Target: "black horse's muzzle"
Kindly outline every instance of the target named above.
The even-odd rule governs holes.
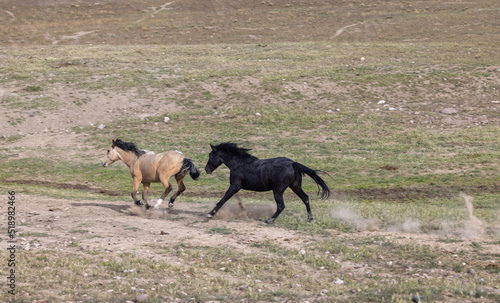
[[[205,172],[208,174],[212,174],[213,170],[207,167],[205,167]]]

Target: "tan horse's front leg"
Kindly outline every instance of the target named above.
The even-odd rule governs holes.
[[[145,204],[145,205],[149,205],[147,201],[147,197],[150,186],[150,183],[148,182],[143,182],[143,188],[142,195],[142,199]]]
[[[136,205],[143,205],[142,201],[137,199],[137,192],[139,188],[140,182],[141,184],[141,180],[137,178],[134,178],[133,183],[133,190],[131,194],[131,195]]]

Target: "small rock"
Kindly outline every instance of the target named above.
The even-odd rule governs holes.
[[[378,104],[385,104],[386,101],[384,100],[380,100],[379,99]]]
[[[451,108],[445,108],[440,110],[440,113],[445,114],[456,114],[457,112],[458,111],[454,108],[450,107]]]
[[[258,112],[254,115],[256,116],[260,116],[262,115]]]
[[[136,302],[143,302],[147,300],[148,300],[148,294],[142,294],[138,295],[135,299]]]
[[[171,121],[169,117],[164,117],[164,123],[169,123]]]
[[[340,284],[344,284],[344,281],[338,278],[337,278],[334,283],[337,284],[342,285]]]
[[[303,249],[299,251],[301,252],[300,253],[303,255],[307,254],[305,253],[307,252]]]
[[[335,113],[340,112],[340,109],[338,109],[332,110],[330,109],[325,112],[330,113]]]
[[[100,124],[97,128],[97,129],[101,130],[105,128],[105,125],[104,124]]]

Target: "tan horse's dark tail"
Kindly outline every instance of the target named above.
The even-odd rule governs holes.
[[[183,161],[183,165],[181,169],[181,171],[189,171],[189,173],[192,179],[195,180],[199,177],[200,173],[199,171],[192,160],[188,158],[184,158]]]

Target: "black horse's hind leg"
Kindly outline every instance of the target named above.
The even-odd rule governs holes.
[[[228,200],[235,194],[239,191],[241,187],[236,185],[231,185],[223,197],[216,205],[211,212],[208,213],[206,217],[208,218],[212,218],[216,213],[224,204],[227,200]]]
[[[307,213],[308,214],[307,221],[310,222],[313,220],[313,217],[310,206],[309,199],[308,195],[303,191],[300,184],[292,184],[290,187],[295,194],[302,200],[306,207]]]
[[[277,209],[275,213],[274,213],[272,217],[264,221],[265,223],[270,224],[274,223],[276,219],[285,208],[285,206],[283,196],[284,190],[280,190],[278,191],[274,190],[273,192],[274,194],[274,198],[277,204]]]

